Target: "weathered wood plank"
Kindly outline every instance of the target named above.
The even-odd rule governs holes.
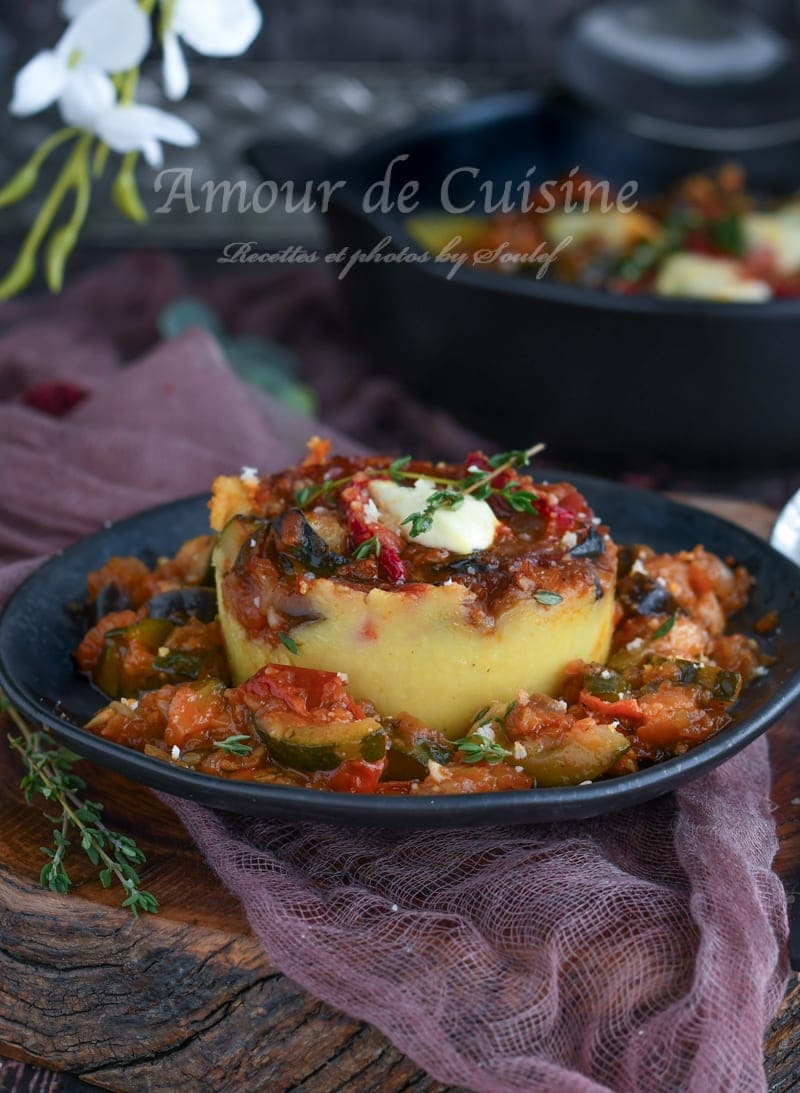
[[[398,1091],[412,1088],[431,1093],[441,1089],[373,1029],[328,1009],[274,969],[251,934],[238,904],[213,876],[171,812],[132,783],[99,768],[87,768],[92,797],[105,801],[110,822],[121,831],[133,834],[148,856],[143,882],[159,894],[161,913],[138,922],[117,907],[117,896],[94,881],[89,865],[71,869],[77,887],[65,898],[38,888],[39,846],[49,842],[50,826],[37,809],[24,806],[18,791],[19,767],[3,738],[0,759],[0,1055],[75,1074],[100,1088],[129,1091],[199,1088],[264,1090],[297,1089],[317,1093],[338,1089]]]

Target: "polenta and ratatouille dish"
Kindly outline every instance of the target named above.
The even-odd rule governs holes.
[[[528,472],[535,449],[489,457],[474,451],[459,466],[385,457],[348,458],[331,455],[327,441],[313,440],[301,465],[266,477],[251,469],[213,483],[211,534],[192,540],[150,569],[139,559],[114,557],[87,578],[92,623],[75,652],[76,662],[110,701],[87,725],[89,732],[181,767],[222,777],[354,793],[451,794],[572,785],[630,773],[683,752],[725,728],[742,687],[766,668],[753,638],[725,631],[728,619],[745,605],[751,580],[746,571],[698,547],[675,554],[658,554],[645,545],[620,546],[570,483],[537,483]]]

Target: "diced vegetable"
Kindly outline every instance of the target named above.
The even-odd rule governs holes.
[[[359,759],[369,762],[375,762],[384,757],[386,750],[386,734],[378,722],[370,718],[359,721],[319,724],[280,718],[274,714],[263,717],[257,714],[255,718],[256,729],[272,757],[279,762],[291,768],[302,771],[333,770],[346,761]]]
[[[588,718],[574,724],[571,729],[560,738],[537,734],[516,742],[514,762],[533,778],[536,785],[547,787],[572,785],[597,778],[606,773],[630,747],[628,738],[612,726],[599,724]]]
[[[150,689],[159,685],[157,673],[152,666],[152,659],[166,640],[173,628],[173,624],[166,620],[146,618],[123,629],[110,630],[106,633],[103,650],[93,676],[94,682],[101,690],[112,698],[135,697],[141,690]]]
[[[151,598],[146,605],[147,614],[152,619],[167,619],[173,623],[180,624],[193,617],[204,622],[212,622],[217,614],[216,596],[213,588],[197,587],[186,587],[163,592]]]

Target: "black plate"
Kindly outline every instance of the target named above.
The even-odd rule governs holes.
[[[185,539],[207,531],[207,497],[193,497],[143,512],[83,540],[46,563],[16,591],[0,620],[0,685],[25,716],[44,723],[76,751],[145,785],[233,812],[407,828],[476,825],[581,818],[621,809],[664,793],[726,759],[765,731],[800,693],[800,569],[748,532],[710,515],[650,493],[591,478],[569,476],[611,527],[617,542],[645,542],[660,550],[673,551],[700,543],[723,556],[733,555],[757,578],[750,606],[741,618],[743,628],[774,608],[780,613],[780,626],[770,642],[778,661],[768,674],[750,686],[737,706],[733,725],[687,754],[635,774],[586,786],[449,797],[395,798],[351,795],[232,781],[187,771],[86,733],[81,727],[103,703],[102,698],[74,668],[71,655],[80,637],[80,628],[65,606],[84,597],[86,574],[113,555],[137,555],[148,561],[175,550]]]

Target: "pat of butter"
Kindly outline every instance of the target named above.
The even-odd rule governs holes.
[[[493,543],[499,523],[488,504],[467,494],[456,508],[440,508],[434,513],[430,530],[412,539],[426,547],[448,550],[453,553],[466,554],[488,548]],[[419,478],[412,487],[402,486],[387,480],[373,480],[369,485],[369,491],[386,524],[401,532],[405,537],[411,539],[411,526],[402,522],[409,516],[423,511],[431,494],[441,487],[429,479]]]
[[[800,212],[794,207],[775,213],[753,213],[744,217],[744,230],[747,249],[766,248],[773,252],[778,270],[782,273],[789,274],[800,271]]]
[[[704,299],[729,302],[764,302],[772,297],[771,287],[765,282],[752,278],[742,277],[739,263],[729,259],[686,252],[678,252],[665,259],[656,279],[655,293],[662,296]]]

